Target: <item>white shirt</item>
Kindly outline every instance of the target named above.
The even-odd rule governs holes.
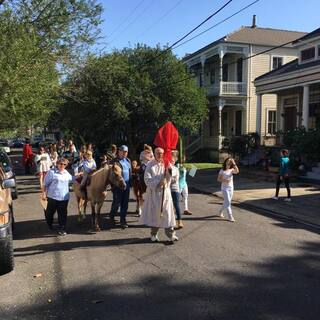
[[[219,172],[219,175],[221,175],[223,181],[221,183],[221,189],[228,188],[233,188],[233,169],[228,169],[224,171],[222,168]]]

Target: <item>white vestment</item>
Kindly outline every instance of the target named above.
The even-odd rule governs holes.
[[[148,162],[145,172],[144,178],[147,188],[144,204],[143,204],[141,216],[139,222],[142,224],[152,227],[168,228],[176,226],[175,216],[169,181],[164,189],[164,194],[163,209],[161,214],[161,206],[163,191],[159,184],[164,177],[165,171],[164,164],[154,160]]]

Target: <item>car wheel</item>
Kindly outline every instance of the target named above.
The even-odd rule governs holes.
[[[11,272],[14,268],[14,260],[13,243],[12,234],[9,234],[8,236],[0,241],[0,274],[2,275]]]
[[[15,187],[13,190],[12,188],[11,194],[12,200],[16,200],[18,197],[18,193]]]

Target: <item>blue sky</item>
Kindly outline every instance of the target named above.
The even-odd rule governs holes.
[[[126,47],[132,47],[138,42],[153,46],[171,44],[183,36],[224,4],[228,0],[100,0],[104,8],[102,30],[102,38],[98,47],[106,52],[111,52],[114,48],[119,49]],[[174,50],[175,54],[180,57],[193,52],[224,35],[233,31],[244,25],[251,25],[253,13],[257,15],[257,26],[308,32],[320,27],[319,13],[320,9],[320,0],[261,0],[248,9],[197,38]],[[192,34],[195,35],[208,28],[252,2],[254,0],[233,0],[226,8],[199,29]]]

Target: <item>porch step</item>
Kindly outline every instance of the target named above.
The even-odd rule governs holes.
[[[312,173],[320,174],[320,167],[319,166],[317,167],[312,167]]]
[[[307,172],[306,177],[312,179],[320,180],[320,172],[318,171],[315,172],[312,170],[312,172]],[[313,169],[314,169],[315,168],[311,168]]]

